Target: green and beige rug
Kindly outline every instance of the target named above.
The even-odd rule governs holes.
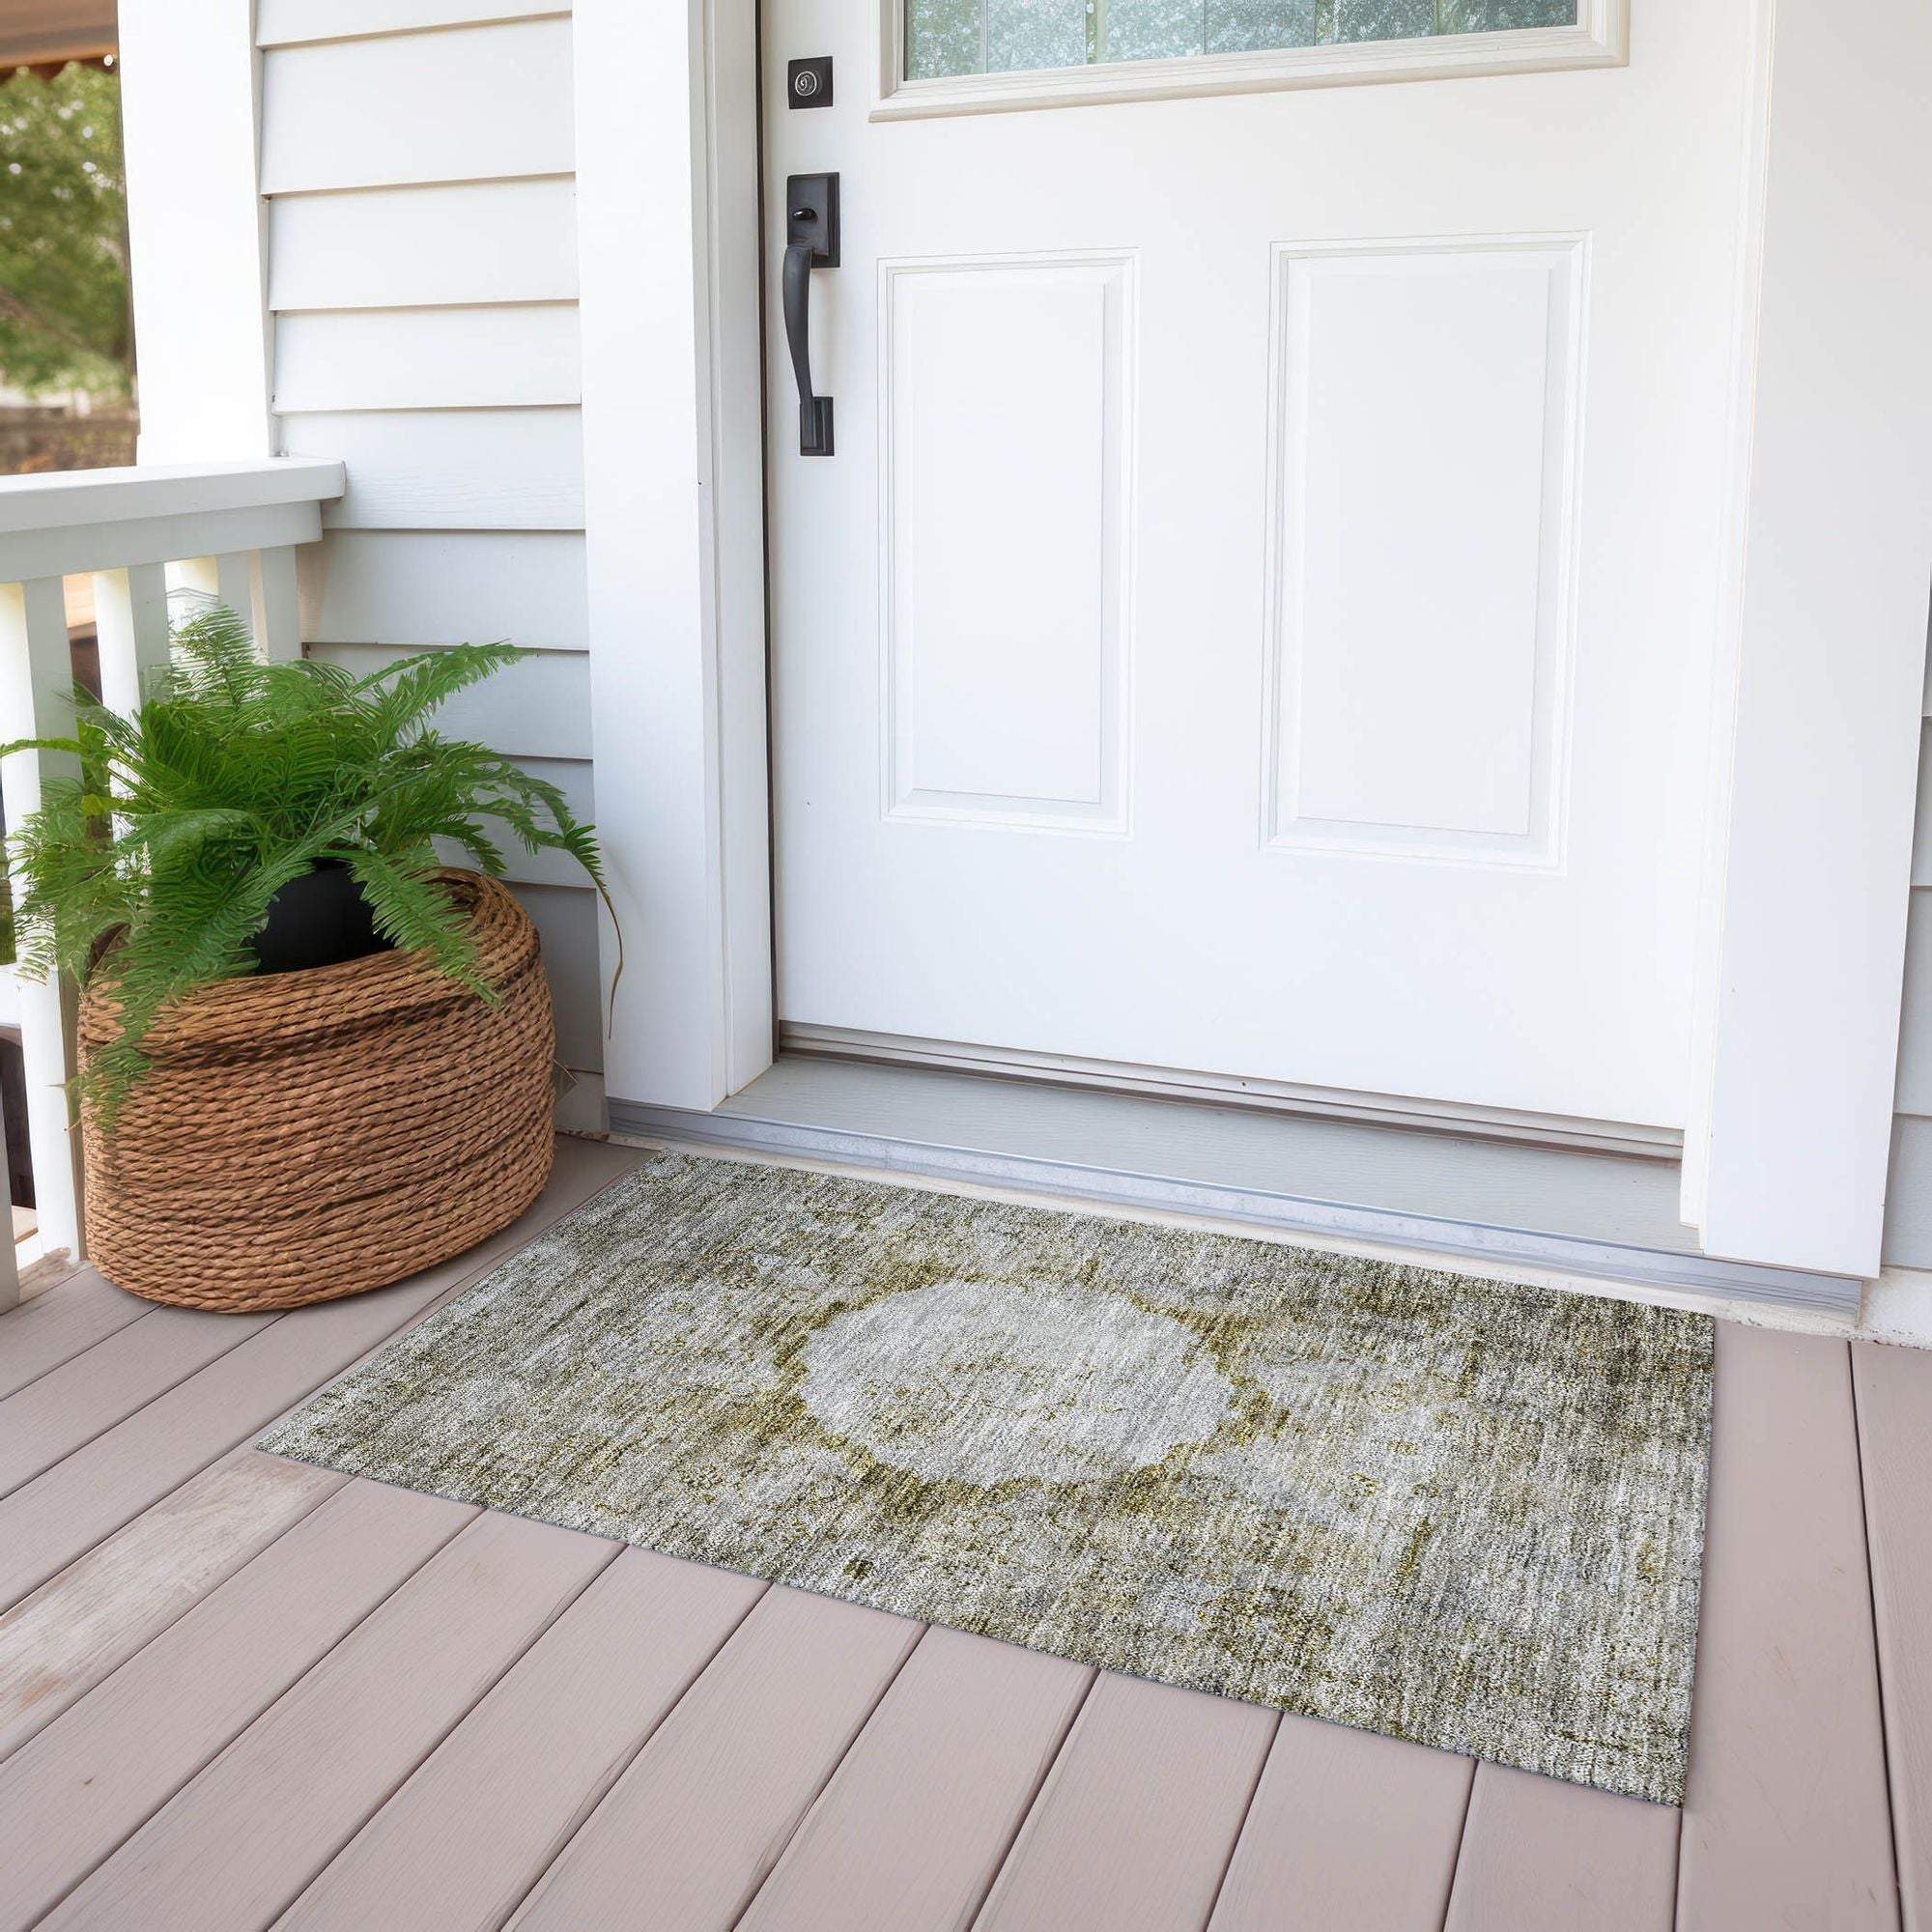
[[[1706,1488],[1712,1331],[1703,1318],[1233,1237],[761,1165],[666,1153],[652,1158],[262,1438],[264,1448],[304,1461],[586,1530],[1116,1669],[1285,1709],[1656,1801],[1682,1799]]]

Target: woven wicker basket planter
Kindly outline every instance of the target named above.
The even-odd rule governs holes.
[[[554,1024],[534,926],[506,889],[477,874],[452,871],[444,876],[468,903],[480,970],[500,997],[488,1005],[410,954],[386,952],[329,967],[220,982],[173,1005],[149,1035],[153,1070],[131,1090],[110,1134],[83,1127],[89,1261],[123,1289],[155,1301],[239,1312],[285,1308],[376,1289],[458,1254],[515,1219],[541,1192],[552,1169]],[[81,1051],[109,1037],[112,980],[91,982],[80,1004]]]

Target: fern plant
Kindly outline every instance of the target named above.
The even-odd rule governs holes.
[[[428,721],[447,699],[524,655],[509,643],[456,646],[413,655],[365,677],[316,660],[265,664],[237,614],[217,605],[176,631],[170,667],[156,674],[135,716],[124,717],[76,691],[74,737],[10,744],[75,754],[80,776],[48,781],[39,809],[9,840],[16,958],[28,973],[86,975],[110,946],[119,1033],[91,1059],[81,1093],[107,1124],[149,1064],[142,1042],[162,1007],[195,988],[254,971],[251,946],[278,891],[325,862],[340,862],[359,886],[381,934],[489,1000],[457,905],[439,877],[438,838],[455,842],[481,870],[500,875],[505,858],[484,822],[499,820],[526,849],[567,852],[603,892],[599,846],[557,789],[478,744],[441,737]]]

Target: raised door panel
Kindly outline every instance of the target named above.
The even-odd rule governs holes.
[[[883,264],[882,552],[885,565],[885,783],[889,814],[1103,831],[1125,825],[1126,576],[1133,265],[1129,258],[1097,256]]]
[[[1563,240],[1277,251],[1269,818],[1270,845],[1549,866],[1560,858],[1563,726],[1569,667],[1582,243]]]

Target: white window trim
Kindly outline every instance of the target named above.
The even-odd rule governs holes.
[[[1377,82],[1618,66],[1628,63],[1629,0],[1580,0],[1577,25],[1314,46],[906,81],[903,0],[874,0],[874,39],[879,54],[871,120],[884,121],[1099,102],[1157,99]]]

